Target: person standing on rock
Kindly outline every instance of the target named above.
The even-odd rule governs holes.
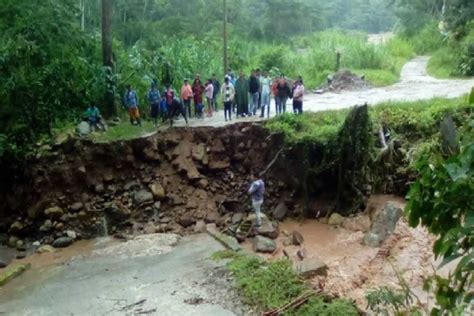
[[[261,213],[260,215],[261,207],[262,205],[264,200],[265,186],[264,181],[261,179],[257,179],[253,174],[251,177],[252,182],[248,191],[248,193],[251,197],[252,203],[252,207],[255,213],[256,217],[256,226],[259,227],[261,226]]]
[[[295,87],[293,93],[293,110],[294,114],[302,114],[303,112],[303,99],[305,91],[304,85],[303,84],[303,80],[301,76],[300,75],[298,79],[296,82]]]
[[[243,71],[240,71],[239,77],[236,81],[235,86],[235,93],[237,109],[237,117],[242,116],[240,117],[244,117],[247,115],[248,111],[248,96],[249,86],[248,81],[245,77]]]
[[[232,106],[235,94],[235,90],[233,85],[230,82],[230,78],[226,76],[224,80],[224,84],[222,87],[222,94],[224,105],[224,111],[225,121],[227,122],[228,118],[231,122],[232,118]]]
[[[160,102],[161,98],[160,93],[155,83],[152,83],[151,87],[147,94],[147,98],[150,106],[150,109],[151,117],[153,121],[154,127],[157,127],[158,123],[159,122],[157,122],[160,110]]]
[[[135,90],[132,89],[131,85],[127,85],[127,88],[124,97],[124,103],[128,111],[130,119],[131,124],[134,125],[141,125],[140,117],[139,112],[138,105],[139,107],[139,101],[138,96]]]
[[[187,117],[191,118],[191,103],[193,96],[193,92],[188,79],[185,79],[183,85],[181,89],[180,98],[181,96],[181,101],[183,104],[187,113]]]

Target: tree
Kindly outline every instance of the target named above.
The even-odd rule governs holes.
[[[110,117],[111,116],[115,116],[117,112],[115,105],[115,99],[114,94],[115,86],[113,78],[114,70],[114,65],[112,49],[112,0],[102,0],[102,41],[103,61],[107,76],[106,81],[106,90],[104,100],[106,110],[106,114]]]

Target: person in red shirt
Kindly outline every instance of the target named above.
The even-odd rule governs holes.
[[[203,100],[202,96],[205,90],[205,88],[202,83],[199,74],[197,74],[192,86],[192,90],[194,99],[194,105],[195,115],[197,115],[197,108],[201,106],[203,101]]]

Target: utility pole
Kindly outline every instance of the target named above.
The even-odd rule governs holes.
[[[117,112],[115,105],[114,86],[115,84],[113,79],[112,79],[114,71],[114,65],[112,47],[112,6],[113,0],[102,0],[102,43],[103,59],[103,63],[106,69],[106,88],[104,100],[105,105],[106,113],[108,117],[116,116]]]
[[[227,29],[227,5],[226,0],[223,0],[224,19],[223,24],[223,31],[224,57],[223,65],[224,67],[224,75],[226,74],[228,67],[228,48]]]

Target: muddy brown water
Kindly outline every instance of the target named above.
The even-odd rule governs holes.
[[[399,288],[400,278],[396,275],[401,275],[406,282],[419,297],[424,305],[427,301],[427,296],[422,289],[424,278],[433,273],[433,266],[435,262],[432,253],[433,237],[423,228],[410,228],[404,218],[400,220],[393,235],[386,240],[381,248],[371,248],[362,244],[364,233],[370,228],[370,220],[368,214],[361,214],[354,217],[345,218],[342,227],[334,227],[325,223],[324,219],[317,220],[307,219],[302,221],[290,220],[281,223],[280,228],[281,233],[277,241],[277,251],[271,255],[261,255],[270,261],[284,258],[283,248],[294,262],[299,260],[296,254],[299,249],[304,248],[308,258],[316,257],[325,262],[329,268],[327,278],[316,277],[310,281],[316,287],[338,297],[353,299],[361,310],[367,309],[366,293],[372,289],[384,286]],[[395,202],[404,208],[405,202],[402,198],[390,195],[374,195],[370,200],[368,204],[380,209],[389,201]],[[297,231],[303,235],[305,241],[302,246],[284,246],[283,241],[291,235],[293,231]],[[251,250],[251,242],[247,241],[244,245],[246,249]]]

